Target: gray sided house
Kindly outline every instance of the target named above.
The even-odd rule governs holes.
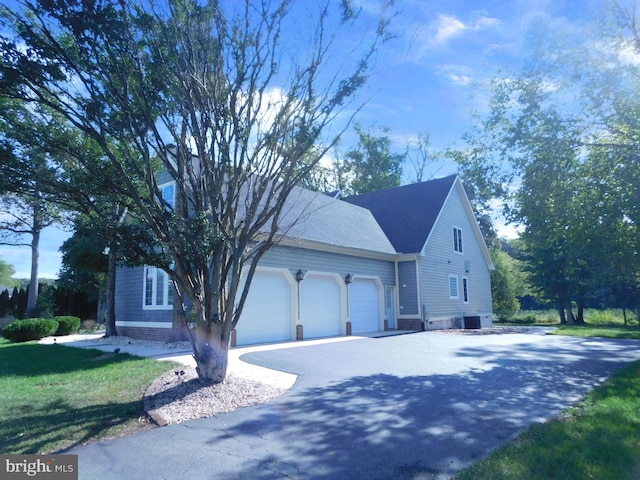
[[[235,337],[236,345],[285,341],[373,332],[389,329],[416,330],[490,326],[492,321],[491,291],[489,273],[494,267],[460,180],[456,175],[444,178],[343,199],[300,189],[292,192],[281,223],[285,238],[260,260]],[[152,267],[122,268],[117,271],[116,314],[118,333],[135,337],[165,339],[169,337],[172,321],[172,299],[171,286],[165,273]],[[170,198],[171,184],[166,186]]]

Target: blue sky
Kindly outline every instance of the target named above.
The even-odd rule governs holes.
[[[520,68],[524,36],[536,22],[551,25],[557,35],[580,33],[581,29],[602,14],[610,2],[606,0],[407,0],[395,2],[400,13],[391,26],[398,36],[378,54],[374,73],[364,93],[370,99],[355,119],[364,128],[387,127],[396,149],[403,150],[407,143],[413,143],[419,132],[430,131],[432,149],[437,151],[452,145],[461,145],[460,136],[471,127],[471,111],[483,112],[486,108],[487,86],[491,78],[508,75]],[[42,234],[40,256],[40,276],[55,277],[60,267],[59,247],[68,234],[60,229],[49,228]],[[0,258],[15,266],[18,278],[29,277],[30,253],[28,249],[0,246]],[[456,172],[453,164],[440,164],[427,175],[443,176]],[[353,145],[354,137],[351,129],[342,141],[342,149]],[[364,12],[374,12],[376,1],[361,0]],[[633,0],[621,0],[622,5],[630,5]],[[405,176],[410,176],[412,167],[408,166]],[[354,37],[361,37],[361,32],[353,32]]]

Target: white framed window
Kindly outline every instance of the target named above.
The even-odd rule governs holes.
[[[459,297],[458,282],[458,277],[455,275],[449,275],[448,279],[449,281],[449,298],[452,299],[458,299]]]
[[[173,309],[173,287],[168,274],[161,269],[154,267],[144,266],[143,291],[143,309],[151,310]]]
[[[462,289],[463,301],[465,304],[470,302],[469,301],[468,282],[468,278],[466,277],[462,277]]]
[[[459,253],[463,253],[462,232],[463,231],[459,228],[454,226],[453,229],[453,235],[454,251]]]
[[[158,186],[158,188],[164,201],[168,203],[172,208],[175,207],[175,182],[171,181],[172,182],[165,183]]]

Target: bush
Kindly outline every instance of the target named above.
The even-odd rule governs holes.
[[[81,321],[78,317],[72,316],[57,316],[52,319],[57,321],[59,325],[54,335],[61,336],[68,335],[77,332],[80,326]]]
[[[18,320],[3,328],[2,333],[3,336],[8,339],[15,342],[24,342],[32,340],[38,340],[44,337],[54,334],[58,328],[58,322],[53,319],[32,318],[30,319]]]

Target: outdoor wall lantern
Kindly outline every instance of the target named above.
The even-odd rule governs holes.
[[[352,276],[349,272],[349,274],[347,274],[345,278],[345,282],[347,285],[351,284],[353,280],[352,281]]]
[[[300,269],[296,272],[295,277],[297,282],[301,282],[304,278],[304,274],[302,270]]]

